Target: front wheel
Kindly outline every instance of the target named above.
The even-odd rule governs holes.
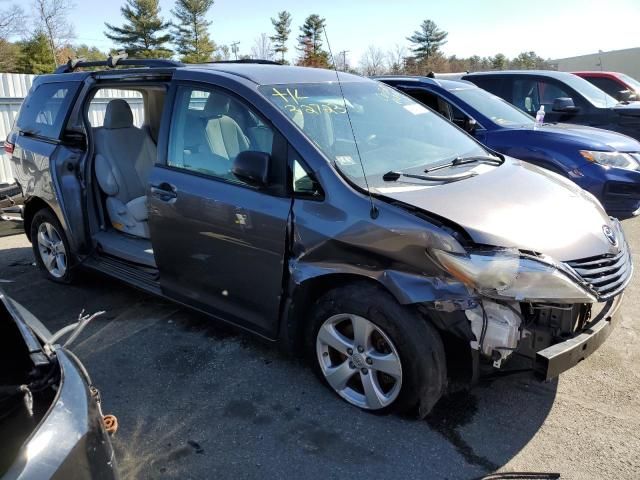
[[[45,276],[49,279],[61,283],[70,283],[73,278],[73,272],[71,268],[71,255],[70,248],[62,227],[53,213],[48,210],[44,209],[35,214],[31,226],[31,240],[36,262]]]
[[[443,344],[437,330],[414,309],[400,305],[389,293],[376,286],[364,283],[337,289],[329,292],[319,299],[314,308],[309,350],[317,371],[326,384],[338,395],[351,404],[365,410],[380,413],[394,411],[403,413],[416,412],[420,418],[426,416],[443,394],[446,387],[446,361]]]

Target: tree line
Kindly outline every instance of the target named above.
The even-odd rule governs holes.
[[[73,5],[70,0],[33,0],[32,11],[29,17],[21,7],[14,5],[0,12],[0,71],[38,74],[50,72],[70,58],[83,58],[89,60],[102,60],[110,53],[125,51],[132,58],[176,58],[186,63],[195,63],[248,58],[270,60],[285,64],[289,62],[289,43],[293,18],[289,11],[279,11],[271,20],[273,33],[261,33],[255,38],[249,53],[241,55],[238,41],[228,45],[217,45],[211,35],[211,21],[208,16],[215,0],[175,0],[169,19],[162,15],[158,0],[126,0],[120,9],[122,22],[105,22],[104,35],[115,44],[111,52],[104,52],[94,46],[75,43],[73,26],[69,19]],[[402,74],[426,74],[432,70],[439,73],[484,70],[549,68],[548,62],[532,52],[524,52],[511,59],[500,53],[492,57],[479,57],[459,58],[454,55],[446,56],[440,48],[447,43],[448,33],[440,28],[431,19],[424,20],[413,34],[407,37],[410,47],[399,44],[387,52],[374,45],[368,47],[357,64],[351,65],[346,51],[334,51],[335,59],[329,54],[326,33],[326,19],[317,14],[310,14],[299,27],[293,61],[295,65],[326,68],[334,68],[370,75],[389,73]]]

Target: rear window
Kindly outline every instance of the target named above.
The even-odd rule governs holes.
[[[25,100],[21,108],[16,124],[21,131],[35,135],[55,139],[59,138],[69,108],[79,84],[69,82],[47,83],[38,85]]]
[[[103,126],[107,106],[109,102],[115,99],[121,99],[126,101],[131,109],[133,117],[134,125],[139,128],[145,124],[144,100],[141,92],[136,90],[116,89],[104,88],[99,90],[91,100],[89,104],[88,117],[90,125],[94,128]]]

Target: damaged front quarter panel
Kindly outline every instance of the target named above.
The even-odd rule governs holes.
[[[412,304],[432,302],[444,309],[453,304],[465,305],[471,298],[472,294],[466,286],[458,281],[444,276],[441,268],[426,255],[426,248],[435,246],[452,251],[464,251],[457,241],[445,232],[402,211],[396,213],[391,205],[380,205],[380,214],[376,220],[361,220],[369,215],[361,215],[356,222],[348,222],[352,214],[325,203],[295,201],[293,211],[293,230],[291,252],[288,262],[290,283],[293,288],[313,279],[328,275],[354,275],[374,280],[390,291],[400,304]],[[343,216],[343,221],[336,221],[336,215]]]
[[[321,202],[303,199],[294,199],[290,227],[288,255],[285,274],[286,301],[281,337],[291,350],[298,351],[299,340],[306,330],[308,314],[313,304],[326,290],[359,280],[375,282],[391,293],[400,304],[413,306],[441,332],[446,331],[453,340],[445,342],[446,350],[450,347],[459,371],[448,380],[450,388],[464,387],[475,382],[478,374],[478,355],[468,348],[474,337],[464,311],[478,306],[476,294],[462,283],[448,275],[427,253],[427,248],[437,248],[460,253],[465,251],[457,237],[463,241],[464,232],[439,224],[437,219],[430,221],[426,214],[376,200],[379,216],[372,220],[370,216],[370,204],[365,199],[354,208],[347,210],[337,208],[340,202]]]
[[[297,198],[293,203],[288,266],[288,295],[295,301],[296,292],[304,286],[317,280],[344,277],[368,279],[377,282],[392,294],[400,304],[426,304],[431,308],[443,311],[463,310],[474,306],[473,293],[462,283],[446,275],[441,268],[427,254],[427,248],[439,248],[454,252],[465,252],[460,242],[442,228],[425,220],[420,219],[410,212],[382,201],[375,201],[380,214],[373,220],[369,214],[370,204],[364,197],[354,209],[352,198],[349,210],[338,208],[340,201],[322,202]]]

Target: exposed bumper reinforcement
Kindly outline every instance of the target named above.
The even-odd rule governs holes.
[[[556,378],[561,373],[571,368],[597,350],[608,337],[619,319],[617,313],[622,300],[622,294],[609,301],[589,327],[570,339],[543,349],[536,354],[535,367],[535,374],[539,379],[547,381]]]

